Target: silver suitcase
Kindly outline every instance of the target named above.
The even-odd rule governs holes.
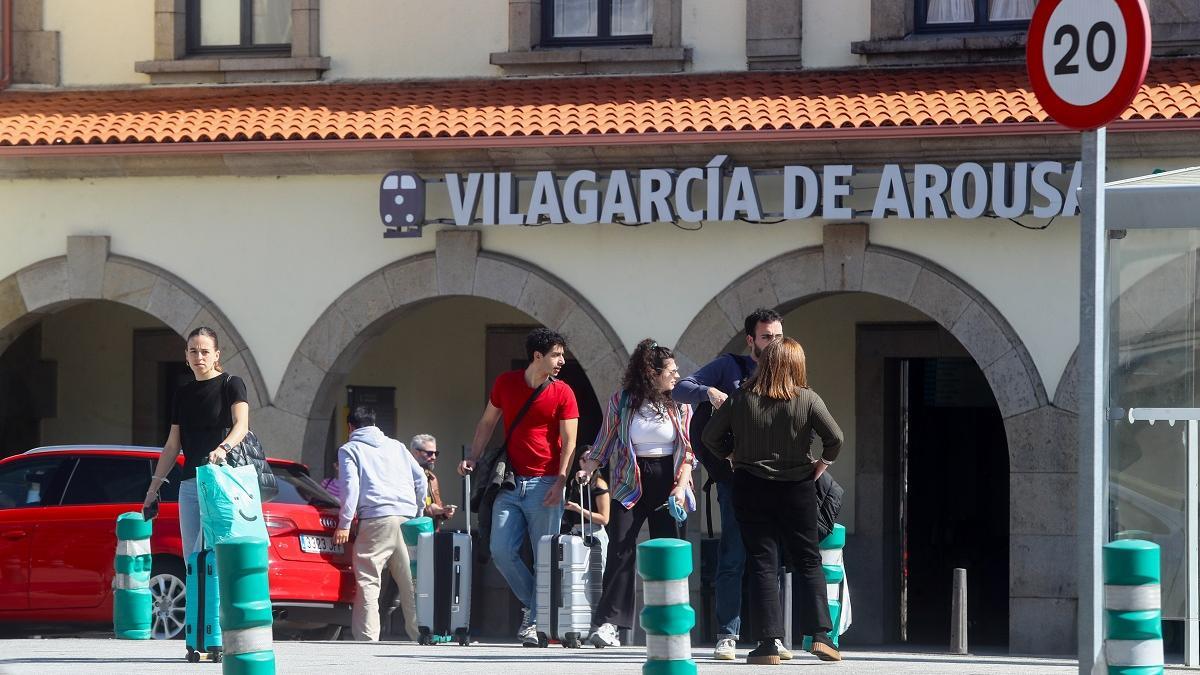
[[[579,648],[590,635],[592,610],[599,600],[603,581],[603,565],[600,545],[584,526],[585,536],[562,534],[543,536],[539,541],[536,559],[536,589],[538,625],[549,629],[538,633],[540,647],[546,647],[551,640],[558,640],[564,647]],[[581,485],[581,505],[585,503],[583,497],[584,489]],[[590,513],[592,505],[588,499],[586,510]]]
[[[420,643],[425,645],[455,641],[464,646],[470,645],[470,624],[473,556],[470,529],[469,498],[464,500],[467,532],[447,532],[421,533],[417,543],[416,609]],[[469,475],[465,479],[466,494],[470,496]]]

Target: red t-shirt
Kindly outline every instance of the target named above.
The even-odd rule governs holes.
[[[572,389],[564,382],[555,379],[538,397],[529,409],[512,435],[507,447],[509,460],[514,472],[521,476],[542,476],[555,474],[560,470],[561,448],[559,421],[579,418],[577,402]],[[506,434],[518,413],[534,390],[525,384],[524,369],[502,373],[495,381],[490,396],[490,403],[502,411]]]

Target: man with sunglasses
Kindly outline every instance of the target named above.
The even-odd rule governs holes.
[[[427,434],[418,434],[412,438],[409,447],[414,458],[423,469],[427,480],[428,490],[425,505],[424,513],[434,520],[435,530],[455,515],[457,509],[456,505],[444,505],[440,493],[440,485],[435,472],[435,466],[438,453],[435,436]]]

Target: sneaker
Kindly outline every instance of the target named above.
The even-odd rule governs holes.
[[[785,647],[780,639],[775,639],[775,647],[781,661],[793,660],[793,653]]]
[[[591,635],[590,640],[593,645],[597,648],[612,647],[621,647],[617,627],[611,623],[604,623]]]
[[[719,635],[713,655],[714,660],[734,660],[736,656],[736,638],[728,635]]]
[[[524,646],[539,647],[539,642],[536,624],[532,620],[532,610],[528,608],[522,608],[522,622],[517,635],[518,638]]]
[[[839,650],[835,647],[827,636],[823,634],[814,637],[812,644],[809,651],[823,661],[841,661],[842,657]]]
[[[759,641],[759,645],[747,655],[746,664],[763,665],[778,665],[780,662],[780,655],[776,647],[776,641],[772,640]]]

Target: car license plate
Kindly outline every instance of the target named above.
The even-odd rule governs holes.
[[[328,536],[310,535],[300,534],[300,546],[302,551],[309,553],[330,553],[339,554],[344,552],[343,545],[334,543],[333,538]]]

